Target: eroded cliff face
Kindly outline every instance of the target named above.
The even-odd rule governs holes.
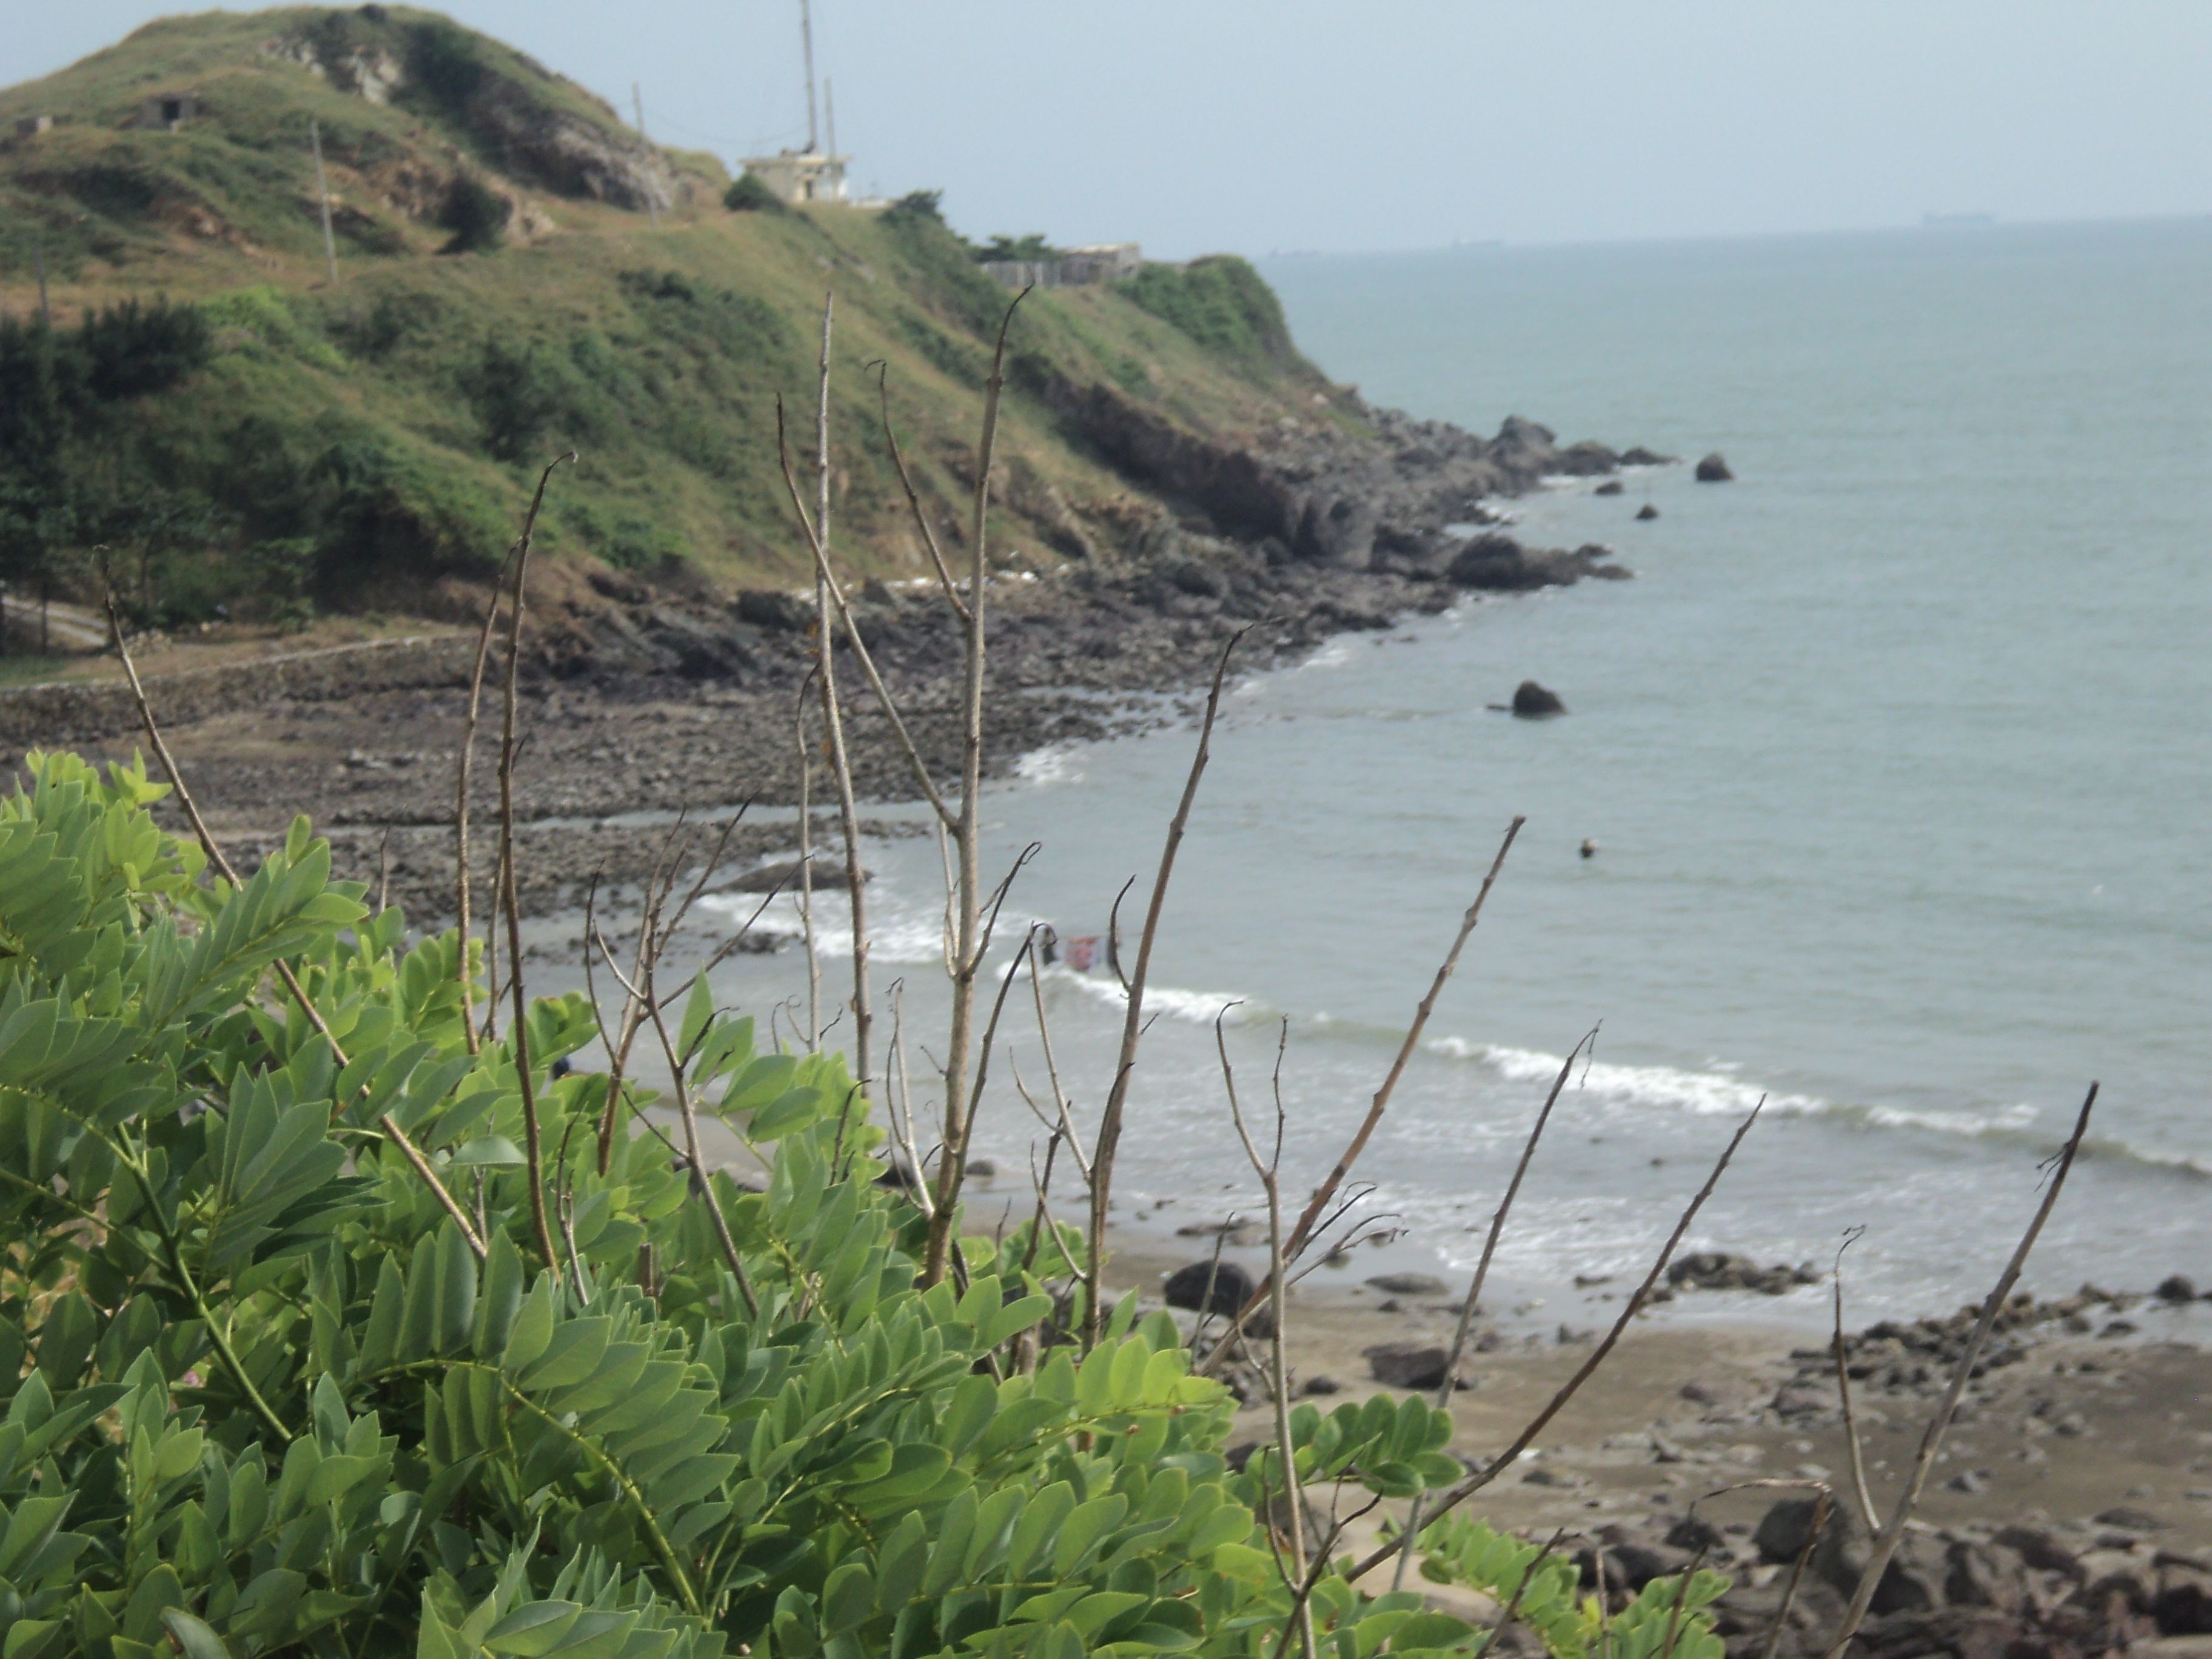
[[[1626,459],[1660,460],[1644,450],[1622,455],[1595,441],[1561,447],[1550,429],[1518,416],[1509,417],[1494,438],[1485,439],[1449,424],[1368,407],[1343,392],[1352,406],[1304,421],[1288,416],[1261,433],[1228,436],[1196,434],[1106,385],[1063,386],[1053,389],[1053,401],[1079,436],[1134,483],[1204,519],[1226,538],[1278,543],[1291,558],[1355,569],[1395,566],[1440,568],[1464,539],[1448,527],[1480,520],[1484,498],[1523,493],[1549,476],[1595,476],[1616,471]]]
[[[262,48],[266,56],[307,69],[336,88],[380,106],[418,101],[457,119],[501,173],[562,196],[594,200],[635,211],[668,210],[684,198],[686,185],[653,149],[623,125],[617,113],[578,88],[574,93],[597,107],[598,120],[550,103],[538,89],[480,57],[459,52],[434,24],[402,24],[371,15],[338,31],[325,24],[274,37]],[[556,77],[519,55],[518,61],[547,80]]]

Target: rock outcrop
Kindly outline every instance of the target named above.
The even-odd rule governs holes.
[[[1734,475],[1723,456],[1717,451],[1705,456],[1696,465],[1693,476],[1698,483],[1715,483],[1733,481]]]

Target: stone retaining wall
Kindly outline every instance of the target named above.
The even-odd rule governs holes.
[[[465,684],[476,643],[471,636],[454,635],[403,638],[321,648],[146,677],[147,692],[163,725],[185,725],[236,709],[279,701],[323,702],[373,690]],[[0,690],[0,744],[19,749],[82,742],[128,733],[138,726],[137,713],[118,666],[111,677]]]

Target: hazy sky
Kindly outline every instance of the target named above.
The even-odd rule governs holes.
[[[864,189],[943,188],[949,216],[970,234],[1037,229],[1060,241],[1137,239],[1153,254],[1423,247],[1467,239],[1523,242],[1823,229],[1916,222],[1926,212],[1989,211],[2009,220],[2125,216],[2212,211],[2212,4],[2203,0],[817,0],[817,64],[835,82],[838,139]],[[454,16],[511,41],[627,107],[636,80],[656,138],[736,156],[804,138],[805,118],[795,0],[453,0]],[[0,82],[43,75],[171,9],[146,0],[0,0]]]

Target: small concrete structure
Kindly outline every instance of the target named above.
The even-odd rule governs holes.
[[[15,135],[20,138],[32,138],[51,130],[54,125],[54,118],[49,114],[36,114],[17,118],[14,124]]]
[[[144,100],[133,125],[142,129],[173,131],[196,117],[199,112],[197,92],[166,93]]]
[[[1143,264],[1139,243],[1126,242],[1088,246],[1069,250],[1055,258],[1046,260],[997,260],[982,262],[983,271],[1004,286],[1018,289],[1031,286],[1047,288],[1097,285],[1122,280],[1134,274]]]
[[[850,157],[812,149],[781,152],[773,156],[745,158],[741,164],[782,201],[794,204],[824,202],[843,203],[848,200],[846,171]]]

